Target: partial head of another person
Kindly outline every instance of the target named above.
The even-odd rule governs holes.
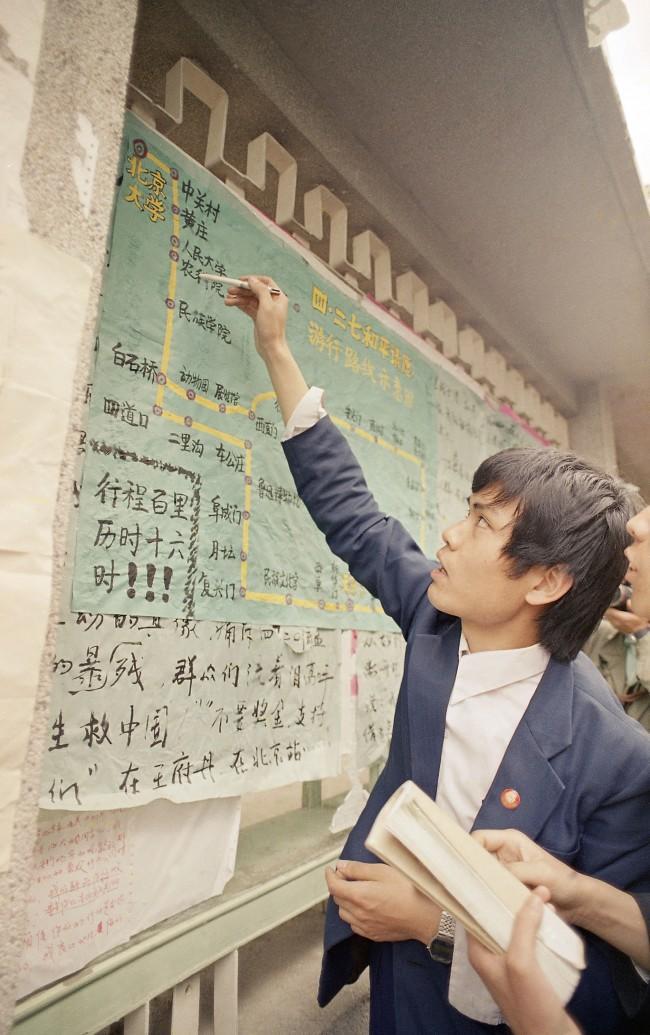
[[[632,596],[630,602],[631,611],[650,621],[650,506],[647,506],[628,521],[627,530],[632,540],[625,551],[629,565],[628,569],[627,578],[632,588]]]
[[[623,483],[571,454],[546,449],[518,448],[501,451],[484,461],[474,475],[467,517],[443,532],[444,545],[438,556],[443,570],[433,574],[428,598],[438,609],[460,617],[464,627],[494,636],[495,649],[540,642],[556,660],[570,660],[575,657],[607,608],[628,567],[624,551],[630,539],[625,529],[633,511],[632,499]],[[486,637],[478,637],[484,650]]]

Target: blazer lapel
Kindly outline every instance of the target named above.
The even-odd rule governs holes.
[[[447,706],[455,680],[458,663],[458,648],[460,637],[460,622],[452,623],[438,635],[415,634],[409,647],[408,678],[407,691],[410,749],[411,779],[427,793],[435,799],[444,735]]]
[[[564,790],[564,784],[550,764],[550,759],[572,743],[573,679],[571,665],[551,659],[536,691],[507,749],[488,793],[474,822],[473,829],[516,827],[534,840],[555,808]],[[501,793],[508,788],[518,791],[521,800],[516,809],[509,809],[501,801]]]

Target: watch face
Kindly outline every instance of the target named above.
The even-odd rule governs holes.
[[[448,965],[450,965],[453,957],[453,941],[439,937],[435,937],[427,948],[430,956],[434,961]]]

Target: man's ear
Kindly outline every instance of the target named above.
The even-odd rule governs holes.
[[[573,578],[562,564],[539,569],[540,574],[534,585],[527,593],[525,598],[527,603],[533,606],[547,606],[553,603],[565,595],[573,585]]]

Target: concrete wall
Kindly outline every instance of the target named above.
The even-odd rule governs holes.
[[[578,413],[569,423],[569,435],[571,448],[578,454],[589,461],[602,467],[612,474],[618,474],[618,469],[611,403],[602,385],[595,382],[581,386],[578,392]]]
[[[79,0],[31,0],[20,4],[0,0],[0,111],[3,130],[0,146],[0,202],[5,282],[27,253],[43,257],[50,267],[33,269],[33,278],[21,282],[22,298],[7,292],[6,303],[15,316],[16,337],[7,334],[5,359],[10,370],[12,357],[28,347],[20,335],[28,314],[41,312],[41,332],[47,327],[48,310],[54,323],[58,306],[66,316],[50,333],[59,336],[57,356],[46,355],[48,334],[28,338],[33,371],[50,362],[52,379],[61,382],[60,398],[50,400],[55,438],[61,439],[57,463],[47,458],[54,491],[38,515],[47,514],[43,538],[54,545],[39,558],[38,595],[20,627],[33,663],[21,671],[21,698],[13,705],[11,686],[0,691],[7,708],[25,704],[25,729],[16,731],[24,745],[20,797],[0,803],[0,836],[7,845],[14,830],[8,869],[0,874],[0,1035],[10,1029],[13,1011],[15,976],[21,953],[25,899],[28,892],[37,809],[40,762],[49,727],[47,701],[59,577],[62,565],[75,443],[74,424],[84,394],[113,194],[137,4],[136,0],[89,3]],[[8,561],[20,555],[22,576],[34,561],[1,539],[7,528],[0,527],[0,576],[7,576]],[[0,765],[9,751],[7,724],[1,723]],[[9,460],[6,437],[0,437],[0,476]],[[6,636],[13,616],[0,610],[0,623]],[[3,684],[7,682],[7,656],[3,657]],[[58,502],[53,501],[60,474]],[[33,704],[31,730],[27,729]]]

